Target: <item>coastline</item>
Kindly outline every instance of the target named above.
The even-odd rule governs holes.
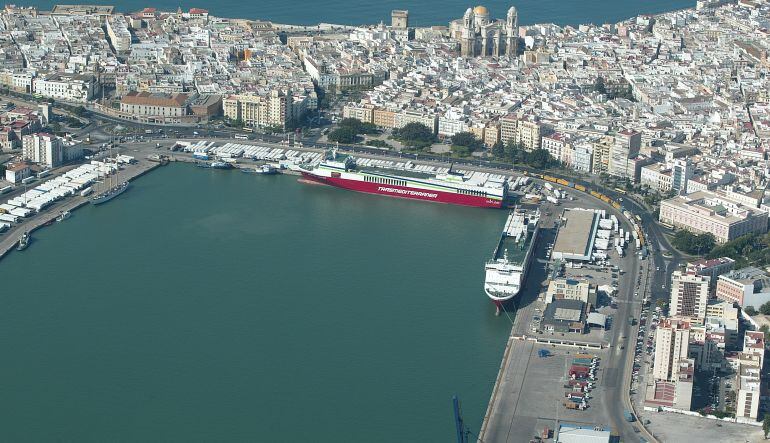
[[[268,23],[277,31],[297,32],[346,31],[377,26],[379,22],[390,18],[387,11],[374,8],[361,12],[358,18],[349,17],[348,21],[334,22],[335,13],[331,10],[325,14],[326,20],[320,17],[318,22],[314,23],[295,22],[287,17],[279,5],[275,5],[276,11],[262,9],[256,14],[244,12],[244,16],[232,15],[215,9],[210,11],[212,17],[251,24],[260,23]],[[490,7],[497,8],[505,5],[514,6],[525,12],[524,17],[539,17],[530,22],[526,20],[521,23],[521,27],[544,26],[574,27],[585,25],[617,24],[639,17],[657,17],[667,14],[696,9],[694,2],[687,2],[691,6],[665,5],[657,12],[632,12],[628,14],[621,13],[617,18],[600,18],[592,19],[585,17],[570,21],[551,17],[557,11],[547,7],[542,14],[549,17],[540,17],[541,13],[535,15],[527,13],[529,8],[535,8],[539,11],[543,9],[540,4],[535,5],[519,4],[522,2],[508,2],[503,4],[489,4]],[[414,29],[428,29],[447,24],[440,19],[431,18],[423,20],[417,19],[415,25],[409,26]],[[58,3],[44,4],[29,1],[15,4],[26,7],[36,7],[41,15],[52,14],[53,7]],[[112,5],[114,14],[130,14],[141,10],[143,5]],[[414,10],[407,4],[397,4],[392,7],[412,10],[415,16],[433,17],[429,11]],[[176,10],[177,5],[156,5],[157,10],[170,12]],[[590,5],[605,17],[610,13],[600,4]],[[205,8],[209,5],[192,2],[185,5],[186,8]],[[465,3],[451,6],[460,15],[464,9]],[[634,9],[640,10],[646,6],[648,2],[639,2]]]

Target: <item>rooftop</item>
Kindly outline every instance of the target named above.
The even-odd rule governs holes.
[[[565,210],[564,215],[564,219],[557,235],[553,250],[554,254],[560,254],[566,259],[590,256],[591,252],[592,242],[595,228],[598,223],[598,216],[595,212],[588,210]]]

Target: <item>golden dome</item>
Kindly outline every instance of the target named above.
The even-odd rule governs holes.
[[[488,16],[489,12],[487,8],[483,6],[479,5],[480,6],[477,6],[473,9],[474,15]]]

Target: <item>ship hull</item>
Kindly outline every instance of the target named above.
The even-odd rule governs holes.
[[[125,192],[129,186],[127,183],[125,186],[121,186],[117,188],[111,190],[105,193],[95,197],[91,199],[92,204],[97,205],[105,203],[111,200]]]
[[[460,194],[435,190],[425,190],[395,185],[390,185],[347,179],[340,177],[331,177],[321,176],[302,170],[303,177],[308,180],[332,186],[363,193],[382,195],[393,197],[427,201],[450,204],[475,207],[502,208],[502,201],[479,196]]]

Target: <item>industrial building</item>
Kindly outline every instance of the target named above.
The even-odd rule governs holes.
[[[560,423],[554,440],[559,443],[609,443],[611,440],[611,434],[609,430],[605,430],[601,427],[580,425],[565,423]]]
[[[562,218],[562,222],[557,235],[552,254],[552,258],[556,260],[590,261],[595,238],[599,223],[600,218],[599,214],[592,210],[570,209],[564,211]]]
[[[586,326],[586,304],[579,300],[560,299],[556,299],[546,307],[543,316],[542,326],[545,331],[562,333],[567,332],[581,333],[585,332]]]

